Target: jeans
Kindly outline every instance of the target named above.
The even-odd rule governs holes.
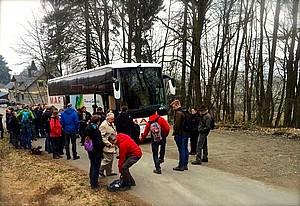
[[[197,145],[197,153],[196,160],[201,162],[203,158],[204,159],[208,159],[208,155],[207,138],[208,134],[199,134]],[[203,150],[203,155],[202,153]]]
[[[135,185],[135,181],[131,175],[129,169],[132,165],[136,163],[141,157],[133,156],[131,156],[127,158],[124,162],[121,168],[121,174],[124,184],[124,186],[131,186]]]
[[[23,123],[22,126],[22,146],[25,148],[31,149],[31,137],[32,133],[31,132],[32,128],[30,123]]]
[[[165,152],[166,142],[166,138],[163,138],[161,141],[157,142],[152,141],[151,144],[152,149],[153,159],[155,166],[156,170],[160,170],[161,169],[159,159],[162,160],[164,160]],[[160,147],[160,152],[159,149],[159,145]],[[159,157],[158,155],[159,152]]]
[[[70,141],[72,145],[72,150],[73,158],[76,157],[77,157],[76,144],[76,132],[65,132],[65,146],[67,159],[68,158],[72,157],[70,155]]]
[[[98,182],[99,174],[99,170],[101,161],[101,157],[102,157],[101,153],[89,152],[88,151],[88,156],[90,160],[90,174],[89,172],[90,180],[90,184],[92,188],[95,188],[99,186]]]
[[[175,135],[174,137],[179,153],[179,162],[178,166],[181,167],[187,166],[189,158],[188,145],[188,135]]]
[[[47,133],[44,134],[46,135],[45,142],[45,151],[49,152],[47,153],[52,153],[53,151],[51,142],[50,137],[51,136]]]

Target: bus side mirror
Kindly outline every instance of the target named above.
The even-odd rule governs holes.
[[[120,84],[119,80],[113,77],[112,78],[113,83],[113,87],[114,95],[115,99],[120,99],[120,95],[121,97],[120,92]]]
[[[164,73],[163,77],[164,79],[168,79],[169,89],[171,94],[174,95],[175,95],[175,88],[176,90],[175,85],[175,79],[172,77],[168,75],[165,75]]]

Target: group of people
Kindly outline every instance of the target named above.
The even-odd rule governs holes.
[[[19,112],[15,111],[9,107],[7,111],[7,129],[10,131],[11,141],[15,147],[19,147],[18,143],[20,131],[22,132],[22,140],[20,144],[24,149],[31,148],[32,133],[33,129],[46,137],[46,150],[53,153],[53,159],[61,158],[64,153],[63,148],[65,149],[67,160],[71,159],[71,153],[74,160],[80,159],[77,152],[76,138],[80,137],[81,146],[83,145],[87,137],[92,140],[93,149],[87,153],[90,161],[90,185],[94,189],[99,187],[98,178],[107,176],[118,175],[113,170],[113,166],[114,154],[118,153],[118,169],[123,182],[123,188],[128,189],[135,185],[135,182],[128,169],[142,157],[142,151],[138,144],[144,141],[150,132],[153,161],[155,169],[152,171],[157,174],[162,174],[161,165],[164,161],[166,149],[167,137],[170,131],[170,126],[168,122],[155,111],[150,116],[143,133],[139,138],[140,131],[138,125],[134,123],[133,118],[129,115],[127,106],[122,106],[121,112],[116,119],[114,113],[111,111],[104,113],[101,107],[96,108],[92,116],[87,110],[85,106],[77,110],[73,109],[70,102],[65,109],[58,110],[56,107],[49,107],[38,116],[34,113],[35,108],[31,109],[26,105]],[[179,171],[188,170],[189,155],[196,155],[196,160],[190,163],[198,165],[208,161],[207,137],[210,131],[210,126],[211,117],[205,106],[201,106],[198,110],[195,108],[191,108],[192,118],[190,131],[186,131],[183,126],[186,120],[185,114],[178,99],[170,103],[174,111],[174,117],[173,134],[179,153],[179,164],[172,170]],[[33,126],[36,118],[40,118],[41,126]],[[190,153],[188,147],[188,140],[190,137]]]

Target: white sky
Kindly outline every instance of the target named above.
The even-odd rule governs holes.
[[[31,64],[31,59],[28,59],[28,63],[22,65],[18,65],[24,60],[20,60],[20,56],[15,52],[13,48],[18,48],[17,44],[21,43],[19,38],[25,31],[24,27],[28,25],[27,21],[33,21],[33,15],[37,15],[40,10],[40,0],[0,0],[0,53],[4,58],[6,62],[8,67],[12,70],[11,74],[15,74],[19,73],[23,70],[29,65]]]

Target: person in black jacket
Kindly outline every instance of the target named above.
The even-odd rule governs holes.
[[[9,121],[10,123],[10,130],[12,138],[12,143],[13,145],[16,149],[20,149],[21,148],[20,141],[20,134],[21,124],[18,123],[20,122],[18,122],[16,117],[17,113],[16,112],[12,112],[12,116],[11,116]]]
[[[48,120],[50,120],[52,114],[53,108],[54,107],[50,106],[49,107],[48,106],[46,110],[42,115],[41,117],[42,121],[43,126],[44,124],[45,132],[45,137],[46,135],[45,142],[45,151],[48,151],[48,153],[52,153],[52,146],[51,144],[49,131],[46,131],[46,129],[45,125]]]
[[[82,106],[80,113],[78,113],[78,117],[80,122],[79,131],[79,132],[81,139],[81,143],[82,147],[85,140],[86,135],[86,131],[85,130],[87,126],[90,122],[90,120],[92,116],[90,113],[90,112],[87,111],[85,106]]]
[[[101,161],[103,157],[103,153],[104,143],[103,143],[100,131],[99,132],[100,116],[98,115],[93,115],[90,121],[92,123],[90,124],[86,127],[86,131],[87,135],[92,141],[93,146],[93,150],[88,152],[88,156],[90,160],[90,184],[92,189],[100,188],[99,187],[98,179],[99,177],[99,172]]]
[[[198,128],[199,133],[197,145],[197,151],[196,160],[191,163],[194,165],[201,165],[203,161],[204,162],[208,162],[208,152],[207,141],[207,137],[210,131],[210,125],[212,120],[211,116],[207,111],[207,107],[203,105],[202,105],[199,110],[200,116],[200,120]]]
[[[118,133],[123,133],[129,135],[127,136],[131,136],[131,130],[133,129],[134,125],[133,118],[127,113],[128,107],[126,106],[122,106],[121,111],[121,113],[117,116],[115,124],[117,132]]]
[[[191,110],[192,116],[192,124],[190,136],[190,153],[188,154],[192,155],[196,155],[196,149],[198,138],[199,133],[198,131],[198,127],[200,120],[200,116],[196,108],[192,108]]]

